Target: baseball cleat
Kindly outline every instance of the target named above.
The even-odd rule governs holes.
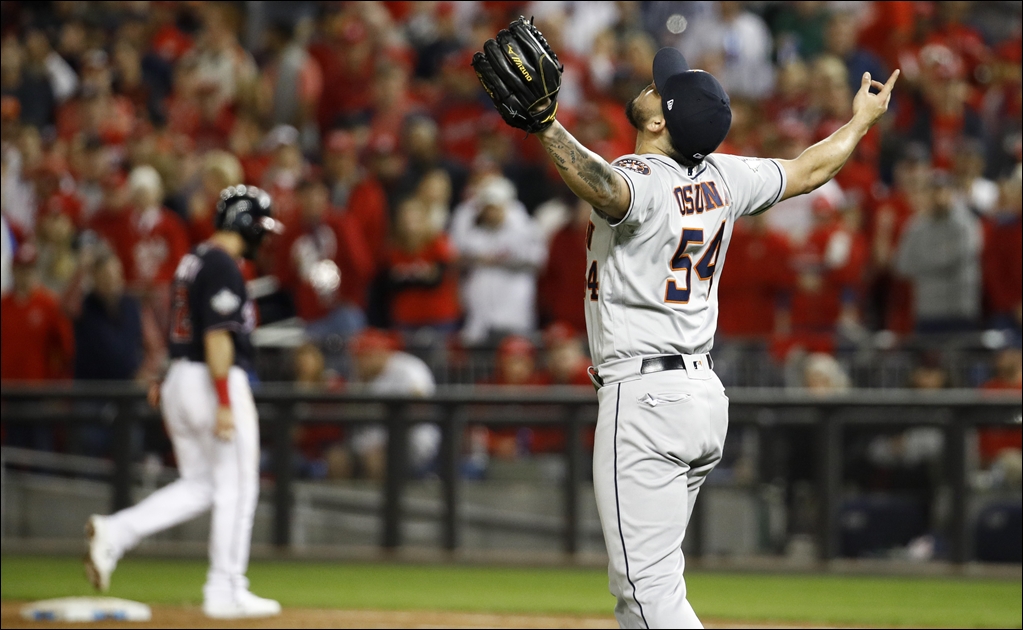
[[[203,612],[207,617],[215,619],[232,619],[261,618],[275,616],[281,614],[281,605],[275,600],[259,597],[246,590],[235,593],[233,596],[224,599],[218,598],[211,600],[207,599],[203,604]]]
[[[101,592],[105,592],[109,589],[111,576],[117,564],[117,556],[114,548],[110,541],[105,517],[94,515],[88,519],[85,530],[88,547],[88,551],[85,557],[84,564],[86,575],[92,585]]]

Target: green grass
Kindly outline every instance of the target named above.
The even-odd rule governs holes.
[[[253,590],[294,607],[411,610],[443,610],[611,615],[614,601],[608,593],[606,575],[601,570],[279,562],[254,562],[249,573]],[[766,620],[884,626],[1021,627],[1021,582],[965,579],[855,577],[828,575],[783,575],[693,572],[687,576],[690,600],[702,618],[742,621]],[[152,603],[196,605],[200,600],[206,565],[198,561],[127,558],[116,571],[110,595]],[[4,557],[0,563],[0,596],[6,600],[33,600],[53,597],[92,594],[76,558]]]

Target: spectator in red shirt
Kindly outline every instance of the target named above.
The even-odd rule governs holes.
[[[480,101],[478,81],[471,67],[471,52],[461,51],[450,55],[445,59],[441,73],[441,83],[445,97],[437,106],[434,117],[439,127],[440,144],[445,155],[467,167],[471,164],[479,152],[479,136],[488,119],[494,116],[493,110]]]
[[[926,198],[931,176],[930,155],[925,146],[918,143],[910,143],[904,150],[893,169],[894,185],[885,197],[880,200],[874,211],[865,213],[865,232],[871,244],[871,251],[873,276],[871,290],[873,310],[872,319],[875,328],[888,330],[901,334],[910,334],[914,326],[912,288],[911,283],[893,272],[895,255],[905,227],[912,216],[926,205]]]
[[[188,232],[182,220],[174,213],[162,206],[163,190],[159,173],[151,166],[138,166],[131,172],[128,182],[131,203],[129,207],[104,213],[98,217],[95,228],[111,245],[125,267],[125,275],[129,288],[140,297],[145,305],[151,308],[161,331],[169,330],[170,293],[169,288],[178,262],[189,250]]]
[[[65,379],[71,376],[74,348],[74,335],[71,323],[61,309],[56,298],[51,292],[37,284],[35,270],[37,253],[33,244],[25,242],[15,252],[13,263],[13,290],[0,300],[0,381],[43,381]],[[54,436],[52,427],[15,425],[5,429],[7,444],[41,450],[53,450]]]
[[[793,334],[798,338],[806,338],[808,346],[818,351],[829,351],[840,319],[849,323],[858,321],[857,303],[862,289],[863,271],[868,255],[868,246],[865,237],[855,229],[855,218],[849,215],[859,211],[853,207],[841,212],[822,196],[813,201],[815,225],[807,241],[794,255],[793,260],[797,275],[796,289],[793,293],[791,306]]]
[[[151,50],[166,62],[175,63],[193,47],[193,40],[177,26],[178,11],[183,7],[173,2],[155,2],[150,5],[150,19],[153,30],[150,42]]]
[[[345,431],[343,426],[335,422],[306,422],[297,425],[293,438],[295,446],[298,471],[303,478],[322,479],[338,479],[351,477],[351,459],[344,445]],[[314,344],[306,343],[296,349],[294,353],[295,389],[305,392],[339,391],[345,382],[334,372],[327,369],[324,353]],[[329,403],[313,405],[315,411],[329,413],[335,411]]]
[[[497,348],[495,370],[491,383],[504,386],[531,386],[546,385],[547,378],[536,368],[536,348],[528,338],[516,335],[509,335],[503,339]],[[507,460],[512,460],[528,454],[531,450],[532,435],[533,431],[527,427],[499,427],[488,429],[488,450],[492,456]]]
[[[992,54],[979,30],[964,22],[970,9],[970,2],[940,2],[935,4],[936,19],[927,36],[926,44],[940,44],[948,47],[962,59],[965,67],[965,75],[968,79],[979,83],[977,69],[991,60]]]
[[[718,291],[719,305],[718,332],[730,338],[767,340],[770,336],[787,331],[789,322],[788,295],[794,285],[794,275],[792,269],[792,248],[784,234],[770,229],[763,215],[757,215],[746,220],[736,222],[731,238],[728,255],[728,271],[722,275]],[[754,318],[749,313],[757,313]]]
[[[290,224],[277,249],[279,277],[283,286],[292,292],[297,315],[307,322],[307,333],[314,339],[322,339],[335,334],[346,338],[365,327],[365,289],[372,261],[353,221],[347,217],[339,217],[329,212],[328,194],[325,184],[315,180],[304,180],[299,187],[300,218]]]
[[[563,322],[577,330],[586,330],[584,303],[581,297],[585,289],[587,239],[592,208],[586,202],[575,199],[574,210],[570,219],[552,238],[548,247],[549,252],[546,267],[538,280],[538,303],[541,320],[545,322]]]
[[[966,81],[964,65],[961,58],[946,46],[939,44],[929,44],[920,50],[920,95],[906,101],[906,107],[900,107],[899,119],[906,128],[906,134],[909,139],[921,142],[929,147],[933,158],[933,164],[936,168],[947,170],[953,166],[953,158],[962,136],[983,140],[982,122],[978,114],[969,103],[969,87]]]
[[[583,349],[583,340],[570,325],[560,322],[556,322],[548,327],[543,334],[545,352],[544,357],[545,369],[536,377],[537,381],[548,385],[565,386],[592,386],[588,373],[589,361]],[[557,425],[540,425],[526,428],[520,438],[525,444],[531,454],[565,452],[565,428]],[[583,444],[592,449],[594,427],[584,430]]]
[[[297,217],[297,209],[296,189],[300,183],[310,175],[310,168],[301,151],[298,130],[288,125],[280,125],[268,132],[263,144],[271,157],[262,175],[262,188],[268,192],[274,201],[275,210],[286,226]]]
[[[985,241],[982,260],[985,291],[991,324],[997,328],[1014,331],[1018,341],[1020,335],[1023,312],[1023,280],[1020,262],[1023,257],[1023,192],[1019,175],[1003,179],[1000,185],[1000,201],[997,211],[987,219]]]
[[[456,255],[447,235],[437,229],[431,222],[428,209],[417,197],[411,197],[401,204],[398,211],[394,244],[390,251],[388,270],[390,289],[390,303],[391,323],[407,332],[428,328],[441,333],[452,333],[457,330],[460,312],[456,271],[453,265]]]
[[[0,380],[45,381],[69,377],[74,353],[74,336],[71,323],[61,309],[57,299],[50,291],[38,285],[36,271],[37,251],[33,243],[22,243],[15,253],[13,263],[13,290],[0,300]]]
[[[260,126],[252,116],[244,115],[239,115],[235,120],[228,139],[228,150],[240,161],[244,174],[243,181],[247,183],[261,182],[271,160],[271,156],[262,150],[259,145],[263,135]]]
[[[370,101],[375,58],[375,48],[365,24],[360,16],[356,15],[353,7],[326,16],[323,25],[322,39],[309,47],[309,53],[319,64],[323,73],[324,88],[317,111],[317,117],[320,129],[330,129],[347,117],[366,108]]]
[[[545,371],[542,379],[552,385],[592,385],[588,373],[589,361],[583,348],[583,340],[573,327],[563,322],[555,322],[546,329],[543,335],[545,347]]]
[[[135,109],[130,99],[124,96],[114,94],[112,88],[112,73],[109,65],[107,53],[100,48],[88,52],[84,58],[79,96],[64,103],[57,112],[56,125],[58,134],[62,139],[69,140],[77,134],[82,133],[99,137],[105,145],[123,145],[130,134],[135,121]]]
[[[371,275],[375,275],[377,267],[386,257],[388,232],[389,228],[387,198],[379,181],[360,163],[358,145],[354,136],[350,131],[336,130],[327,135],[324,148],[324,176],[329,192],[332,211],[347,216],[357,226],[362,239],[374,263]]]

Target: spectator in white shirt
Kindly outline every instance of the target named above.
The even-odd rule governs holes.
[[[354,359],[357,384],[352,389],[383,395],[406,395],[429,397],[435,393],[436,387],[432,372],[425,362],[410,354],[397,350],[396,337],[384,330],[366,329],[350,340],[350,349]],[[356,427],[352,432],[349,446],[361,477],[378,480],[384,477],[386,466],[387,429],[379,424]],[[413,475],[419,477],[429,472],[434,465],[440,448],[441,436],[440,428],[436,424],[420,423],[410,427],[408,435],[408,462]]]
[[[542,234],[521,203],[517,201],[514,186],[504,177],[491,176],[479,183],[475,196],[456,209],[452,222],[451,235],[465,273],[461,289],[466,321],[462,332],[465,343],[475,344],[485,341],[488,337],[510,333],[527,334],[535,330],[536,275],[546,262],[547,252]]]

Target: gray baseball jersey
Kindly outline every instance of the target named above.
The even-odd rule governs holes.
[[[598,366],[612,360],[645,355],[705,353],[711,349],[716,328],[718,282],[736,217],[762,212],[780,200],[786,185],[785,172],[776,160],[719,155],[709,155],[699,167],[689,169],[662,155],[624,155],[612,165],[629,183],[632,201],[625,218],[615,222],[594,211],[587,232],[586,316],[592,362]]]
[[[721,458],[728,424],[728,403],[722,384],[702,356],[711,349],[717,318],[717,287],[736,217],[764,210],[781,199],[786,183],[782,166],[773,160],[711,155],[698,168],[688,169],[660,155],[627,155],[612,163],[630,185],[632,202],[625,217],[615,222],[594,211],[587,233],[588,271],[586,286],[587,323],[593,363],[598,366],[598,417],[593,456],[594,492],[609,559],[609,589],[617,599],[616,616],[622,628],[703,627],[686,596],[682,544],[692,510],[704,480]],[[684,354],[685,369],[642,372],[642,356]]]

